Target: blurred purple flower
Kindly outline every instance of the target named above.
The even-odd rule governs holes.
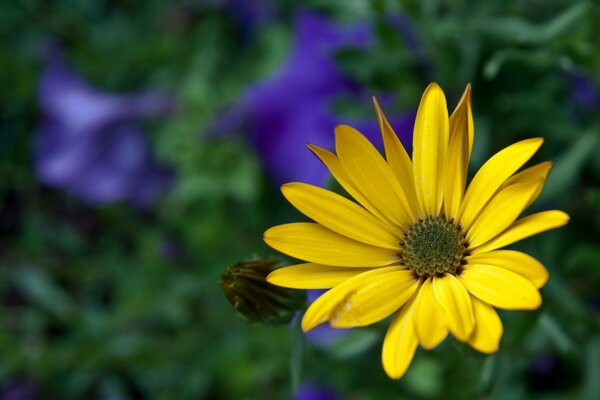
[[[39,85],[38,97],[42,115],[36,140],[35,157],[37,175],[44,184],[66,190],[94,205],[101,205],[123,200],[132,202],[140,207],[147,207],[165,190],[172,180],[171,172],[155,163],[142,132],[138,125],[138,120],[164,115],[172,111],[175,106],[173,99],[159,93],[150,93],[119,95],[102,92],[90,86],[73,70],[69,67],[58,50],[52,48],[48,55]]]
[[[247,135],[262,159],[268,172],[276,182],[299,181],[320,185],[325,183],[328,173],[324,166],[319,163],[306,148],[306,143],[312,143],[327,148],[332,148],[334,143],[333,129],[336,125],[344,123],[355,127],[377,144],[381,143],[375,117],[371,117],[366,120],[349,120],[334,111],[334,101],[345,98],[369,98],[366,94],[361,94],[358,85],[340,69],[335,60],[336,52],[345,47],[365,48],[372,40],[373,34],[370,26],[363,24],[348,26],[339,26],[312,12],[300,12],[295,19],[294,41],[287,59],[271,77],[248,88],[241,100],[219,119],[215,127],[217,134],[241,130]],[[414,111],[389,119],[405,143],[409,142],[414,122]]]
[[[339,400],[340,398],[337,393],[330,389],[318,386],[311,384],[307,384],[305,383],[300,385],[296,394],[293,400]]]
[[[343,329],[332,328],[329,324],[324,324],[306,333],[305,336],[310,343],[316,347],[325,348],[333,345],[347,334],[349,330]],[[316,290],[307,290],[307,300],[309,304],[315,301],[319,297],[327,291],[325,290]]]
[[[38,398],[38,392],[35,384],[30,380],[26,379],[22,379],[11,383],[1,388],[0,389],[0,400],[33,400]]]
[[[570,93],[571,101],[576,105],[591,110],[596,110],[598,106],[599,96],[599,92],[593,80],[589,78],[586,74],[580,71],[571,71],[568,75],[570,86]]]

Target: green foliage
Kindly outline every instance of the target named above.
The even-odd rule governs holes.
[[[25,380],[33,381],[43,399],[87,398],[218,399],[289,398],[292,388],[304,381],[330,385],[348,399],[422,398],[545,399],[600,399],[600,268],[600,111],[575,102],[570,73],[586,73],[600,92],[600,5],[586,1],[452,1],[448,0],[351,2],[281,1],[280,16],[241,41],[234,20],[226,9],[204,5],[186,8],[188,2],[78,1],[49,2],[32,0],[5,2],[0,8],[0,235],[0,388]],[[519,139],[542,135],[546,142],[534,161],[553,160],[555,169],[534,209],[565,209],[573,218],[566,228],[527,240],[520,246],[548,266],[551,278],[543,292],[544,304],[539,312],[502,312],[505,332],[499,354],[485,357],[450,339],[431,352],[419,351],[405,379],[391,382],[380,367],[380,345],[386,324],[354,332],[330,349],[318,349],[305,342],[297,328],[250,326],[238,319],[216,282],[227,266],[255,254],[269,257],[272,253],[262,242],[262,232],[271,225],[291,221],[295,215],[264,172],[260,160],[243,138],[213,139],[206,132],[220,113],[251,83],[273,72],[287,52],[291,32],[290,16],[301,7],[313,7],[344,23],[363,18],[376,25],[376,42],[367,50],[346,49],[338,55],[339,64],[369,91],[384,90],[399,94],[392,110],[417,106],[422,90],[431,79],[441,84],[454,105],[468,81],[473,85],[476,139],[471,168],[475,169],[494,152]],[[122,92],[152,88],[170,91],[182,101],[176,116],[147,125],[155,153],[176,172],[177,182],[152,212],[141,212],[124,203],[95,209],[62,192],[40,186],[33,171],[31,150],[39,115],[35,92],[40,69],[39,50],[50,37],[62,42],[71,61],[97,87]],[[387,25],[385,16],[400,11],[411,21],[422,42],[416,54],[394,28]]]

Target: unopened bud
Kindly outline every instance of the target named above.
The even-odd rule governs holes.
[[[259,322],[265,324],[281,324],[288,323],[305,302],[304,292],[291,290],[270,284],[266,280],[267,275],[274,270],[277,262],[273,260],[256,260],[258,261],[241,262],[227,268],[227,272],[221,276],[219,283],[229,301],[244,319],[251,322]]]

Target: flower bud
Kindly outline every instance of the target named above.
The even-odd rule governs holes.
[[[229,301],[238,312],[242,318],[250,322],[258,322],[264,324],[281,324],[288,323],[294,315],[305,303],[305,298],[302,292],[287,289],[270,284],[266,280],[267,275],[274,270],[277,262],[273,260],[256,260],[258,261],[240,262],[227,268],[227,272],[221,276],[219,283]]]

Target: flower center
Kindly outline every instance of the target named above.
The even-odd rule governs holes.
[[[460,271],[463,257],[466,251],[466,240],[458,226],[439,217],[423,219],[409,226],[401,244],[401,258],[403,263],[421,277],[432,276],[447,273],[455,274]]]

